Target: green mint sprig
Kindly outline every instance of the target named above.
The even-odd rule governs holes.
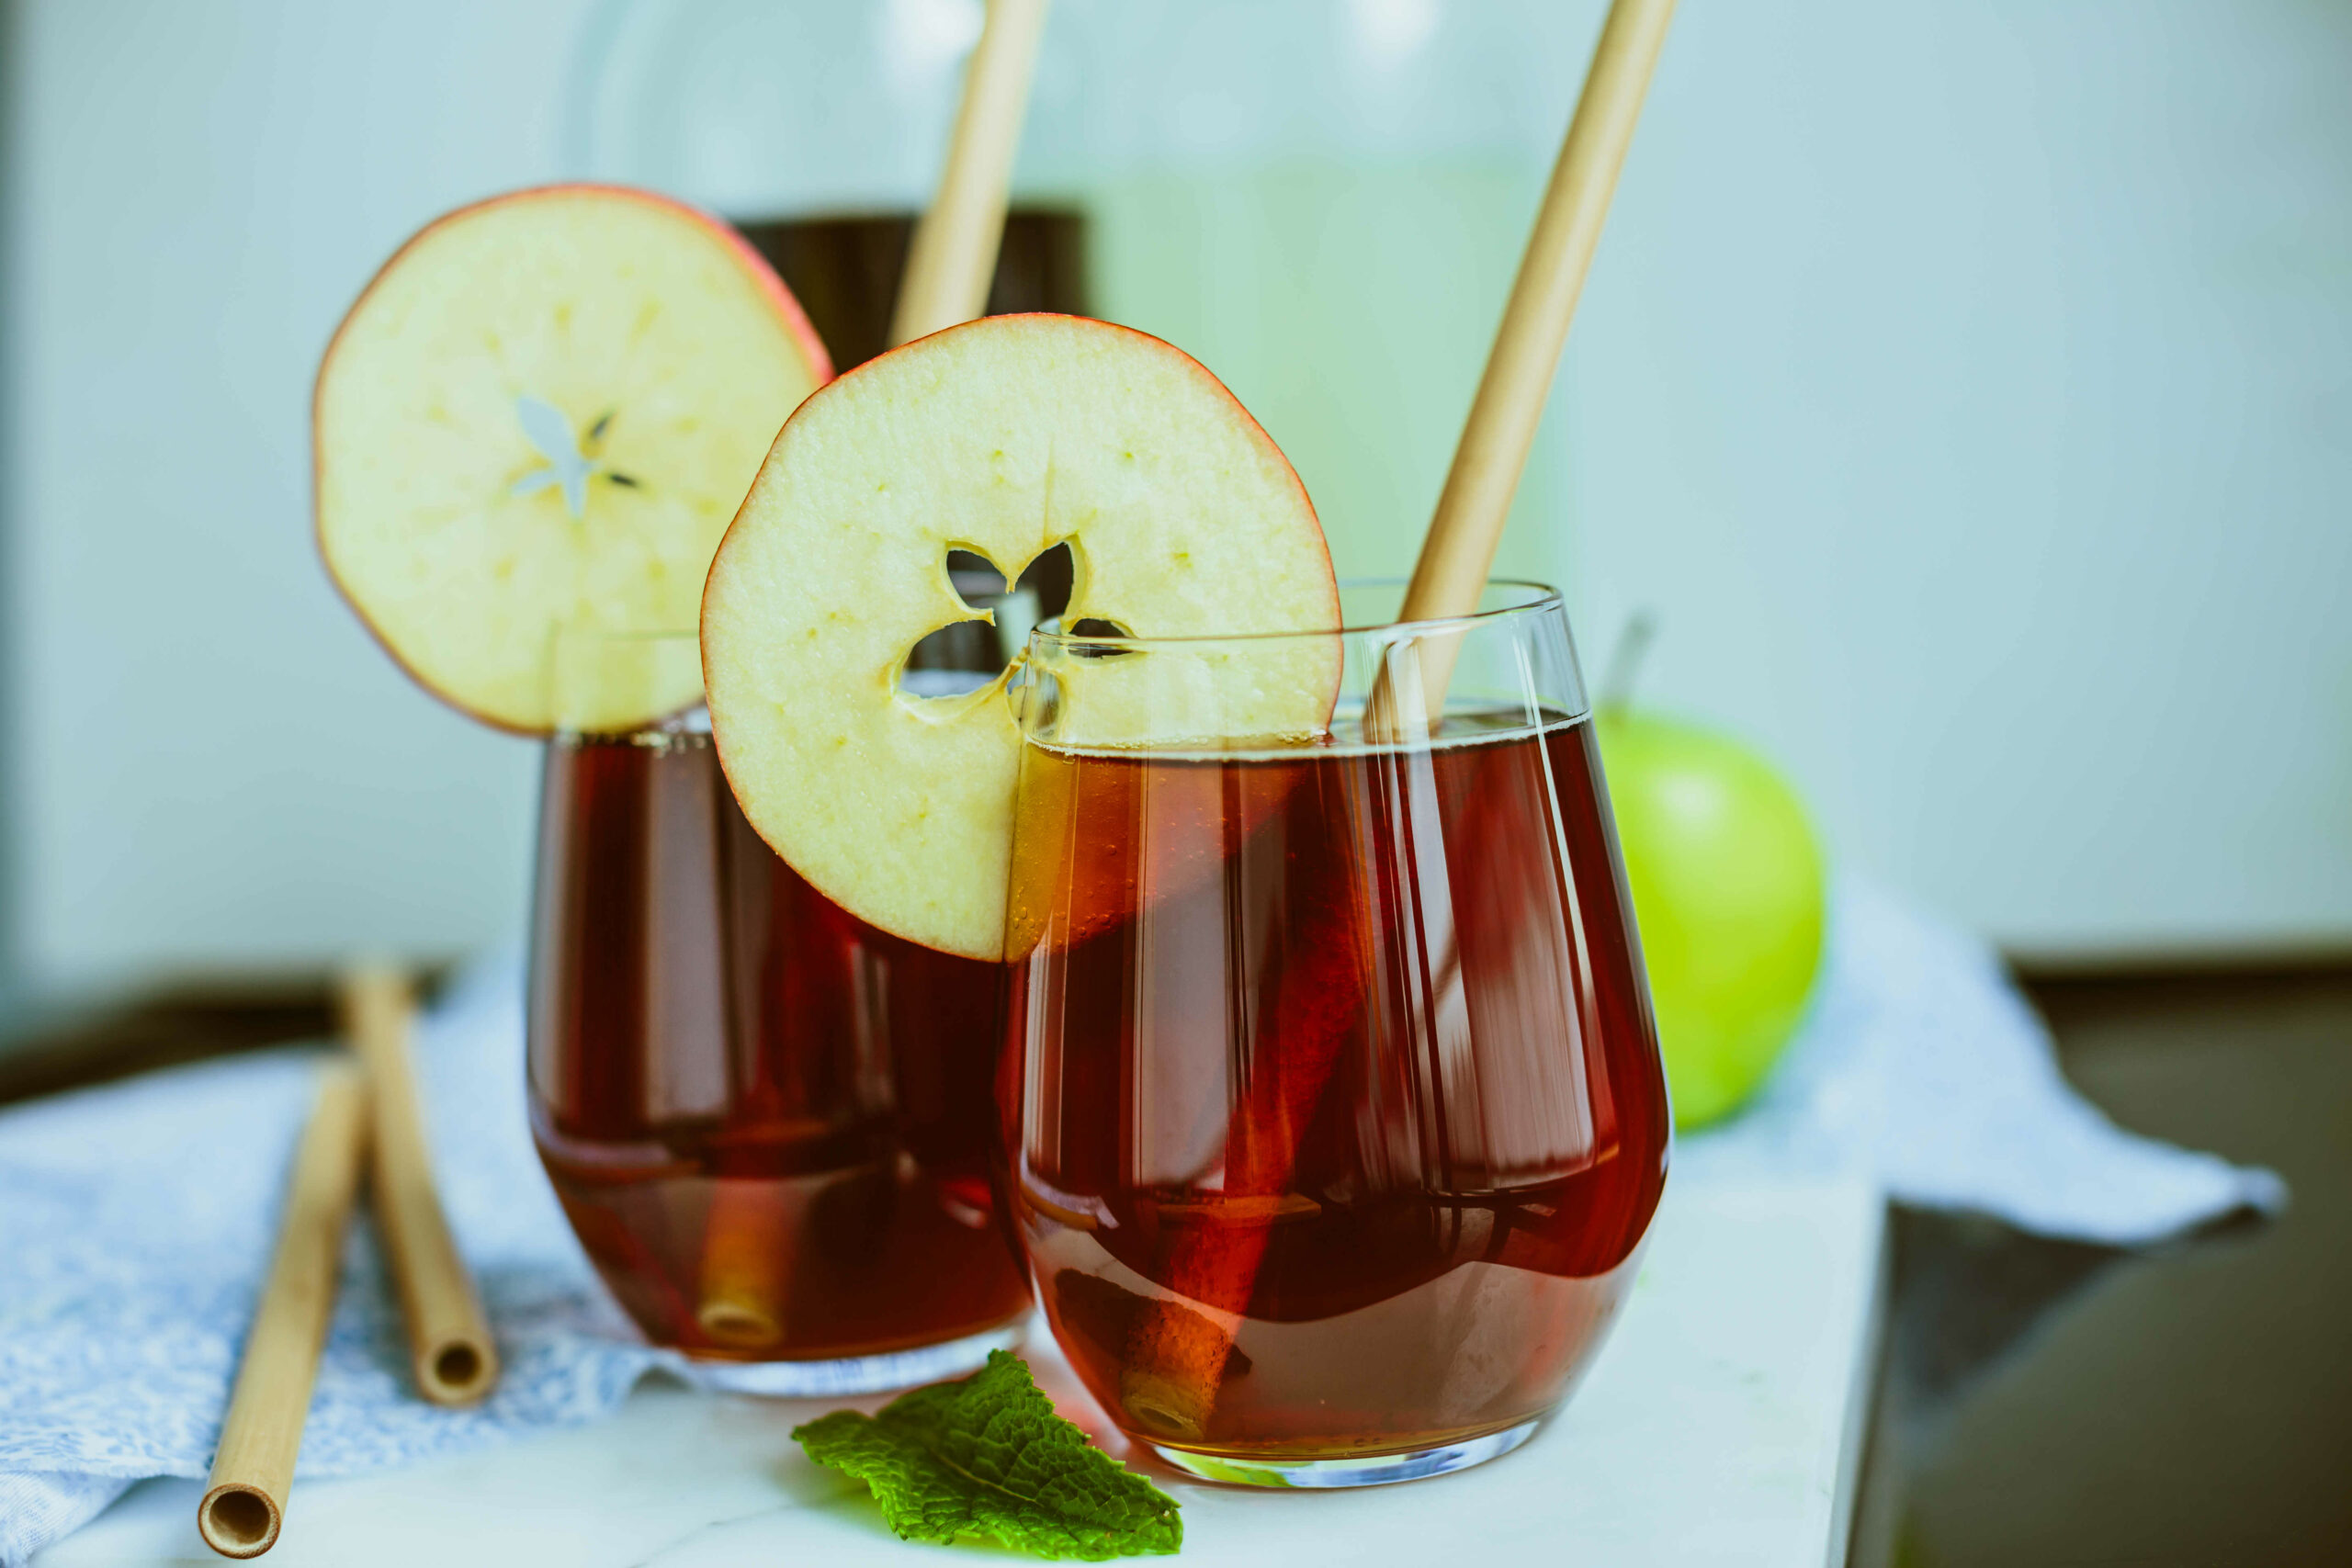
[[[890,1528],[903,1540],[950,1544],[960,1537],[981,1536],[1042,1557],[1103,1561],[1116,1556],[1177,1552],[1183,1534],[1176,1501],[1091,1445],[1080,1428],[1057,1415],[1018,1356],[994,1350],[984,1368],[968,1378],[910,1391],[871,1417],[855,1411],[834,1412],[791,1432],[811,1460],[867,1483]]]

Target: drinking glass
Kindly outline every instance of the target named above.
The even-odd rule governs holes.
[[[674,705],[672,716],[613,734],[585,720],[547,742],[531,964],[528,1092],[537,1150],[574,1230],[612,1292],[650,1341],[684,1351],[706,1382],[750,1393],[844,1393],[955,1376],[1014,1339],[1032,1294],[990,1178],[1002,1160],[991,1087],[1001,1035],[1001,968],[927,950],[860,922],[817,893],[765,846],[742,816],[721,773],[704,710],[695,632],[653,635],[560,634],[551,660],[560,712],[586,715],[623,695],[636,713]]]
[[[1441,1473],[1510,1450],[1566,1396],[1596,1351],[1628,1291],[1665,1179],[1671,1130],[1661,1060],[1588,706],[1558,595],[1535,584],[1492,583],[1475,615],[1395,625],[1400,584],[1351,587],[1345,633],[1166,640],[1033,632],[1018,698],[1022,754],[1008,920],[1011,992],[1005,1085],[1011,1205],[1056,1339],[1114,1421],[1173,1462],[1214,1480],[1293,1486],[1360,1485]],[[1266,712],[1323,712],[1314,735],[1252,735]],[[1430,723],[1427,693],[1442,683],[1442,716]]]

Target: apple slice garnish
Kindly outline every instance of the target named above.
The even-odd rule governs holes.
[[[707,563],[780,424],[831,373],[829,356],[791,295],[765,263],[724,223],[661,197],[613,186],[565,186],[516,192],[447,214],[411,239],[377,275],[346,316],[323,357],[312,406],[318,539],[333,579],[366,624],[417,681],[463,711],[498,727],[526,732],[629,729],[695,703],[701,676],[691,661],[616,657],[571,661],[558,682],[554,650],[560,633],[672,632],[694,626]]]
[[[966,696],[921,698],[900,691],[899,679],[913,644],[940,626],[985,617],[956,597],[945,564],[951,548],[984,555],[1011,581],[1044,550],[1069,544],[1075,580],[1063,624],[1103,623],[1133,637],[1221,637],[1338,628],[1339,600],[1321,526],[1290,464],[1232,395],[1195,360],[1156,338],[1090,319],[1038,314],[994,317],[947,330],[868,362],[810,397],[785,425],[719,548],[703,597],[702,648],[713,728],[726,775],[749,820],[774,849],[824,896],[875,926],[943,951],[989,961],[1004,956],[1007,877],[1021,742],[1005,686],[1011,672]],[[1325,729],[1339,685],[1340,650],[1336,637],[1060,661],[1050,672],[1063,709],[1057,741],[1091,747],[1309,739]]]

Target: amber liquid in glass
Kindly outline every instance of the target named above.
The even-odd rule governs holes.
[[[1525,1423],[1564,1397],[1619,1307],[1662,1187],[1670,1133],[1664,1083],[1590,725],[1576,721],[1401,752],[1329,750],[1238,760],[1026,750],[1014,874],[1012,1020],[1032,1048],[1005,1070],[1018,1219],[1045,1306],[1083,1381],[1123,1427],[1160,1445],[1232,1458],[1360,1457],[1463,1441]]]
[[[990,1187],[1000,1159],[992,1083],[1003,970],[890,938],[829,903],[766,848],[735,806],[707,733],[551,741],[548,750],[535,925],[530,1067],[534,1132],[541,1157],[576,1232],[616,1296],[653,1341],[723,1359],[803,1360],[875,1354],[956,1339],[1016,1319],[1031,1303],[1026,1276]]]

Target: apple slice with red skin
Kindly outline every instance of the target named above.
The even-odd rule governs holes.
[[[333,580],[371,631],[420,683],[471,716],[511,731],[629,729],[695,703],[701,677],[693,661],[612,651],[556,669],[560,634],[666,633],[694,626],[707,563],[781,423],[831,372],[825,348],[775,272],[725,223],[662,197],[622,187],[571,184],[515,192],[462,209],[425,227],[385,265],[351,309],[324,354],[312,402],[317,536]]]
[[[1157,338],[1086,318],[1037,314],[988,318],[922,339],[847,373],[805,402],[781,432],[714,560],[703,601],[702,648],[714,735],[737,802],[769,845],[826,897],[875,926],[940,950],[987,961],[1005,957],[1005,899],[1021,742],[1003,677],[964,697],[920,699],[898,689],[913,644],[940,626],[984,617],[956,596],[944,562],[951,548],[982,554],[1011,580],[1045,549],[1068,542],[1075,580],[1064,623],[1107,622],[1132,637],[1216,637],[1338,629],[1339,600],[1321,526],[1290,464],[1231,394],[1199,363]],[[1341,674],[1340,638],[1308,638],[1056,661],[1057,744],[1093,748],[1309,739],[1326,729]]]

